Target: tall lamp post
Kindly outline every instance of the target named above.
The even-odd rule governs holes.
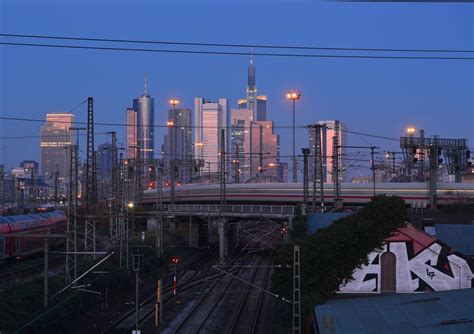
[[[174,115],[172,120],[171,118],[167,123],[167,125],[170,130],[169,134],[170,142],[170,170],[171,168],[170,175],[170,202],[172,209],[174,209],[175,195],[175,171],[176,165],[175,161],[174,138],[174,130],[175,124],[173,120],[175,115]],[[168,103],[172,106],[173,114],[174,114],[176,110],[176,106],[181,102],[177,99],[170,99]]]
[[[298,100],[301,98],[301,94],[297,92],[291,92],[287,94],[287,98],[292,101],[292,136],[293,140],[292,147],[292,161],[293,159],[292,168],[292,179],[293,183],[297,183],[297,166],[295,142],[295,108],[296,100]]]

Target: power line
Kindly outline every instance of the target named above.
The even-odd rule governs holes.
[[[380,56],[358,55],[334,55],[312,54],[279,53],[272,53],[268,52],[264,53],[223,51],[210,51],[167,49],[153,49],[137,48],[115,47],[84,46],[80,45],[50,44],[29,43],[7,42],[0,42],[0,45],[13,46],[23,46],[32,47],[53,48],[76,49],[92,50],[115,51],[145,52],[152,53],[167,53],[190,54],[221,55],[247,56],[280,57],[318,58],[333,58],[356,59],[380,59],[421,60],[474,60],[474,57],[458,57],[436,56]]]
[[[18,34],[12,34],[0,33],[0,36],[7,37],[41,39],[66,40],[96,42],[130,43],[135,44],[151,44],[168,45],[191,46],[222,47],[244,48],[267,49],[280,49],[303,50],[319,50],[342,51],[359,51],[382,52],[407,52],[440,53],[472,53],[474,50],[444,49],[409,49],[387,48],[365,48],[343,47],[331,47],[309,46],[301,46],[261,44],[244,44],[214,43],[192,42],[163,41],[151,40],[120,39],[104,38],[79,37],[63,36],[40,35]]]
[[[340,129],[340,131],[358,135],[381,139],[393,141],[399,141],[399,138],[394,138],[383,136],[352,131],[350,130],[344,130]],[[1,120],[13,121],[36,122],[40,122],[44,124],[45,120],[41,119],[10,117],[0,116]],[[224,127],[204,126],[181,126],[178,128],[185,128],[189,129],[198,128],[213,128],[211,129],[220,128],[225,128],[230,130],[234,129],[232,125]],[[126,127],[129,125],[122,123],[115,123],[95,122],[95,126],[107,126],[122,127]],[[273,125],[273,129],[291,129],[293,126],[279,125]],[[151,127],[156,128],[168,128],[168,125],[157,125],[155,124]],[[87,122],[74,121],[72,124],[81,125],[87,124]],[[307,128],[307,126],[297,125],[296,128]],[[70,123],[66,121],[59,121],[59,120],[54,123]],[[330,126],[326,128],[331,129]],[[241,129],[241,127],[238,128]]]

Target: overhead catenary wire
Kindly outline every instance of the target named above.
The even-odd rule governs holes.
[[[148,40],[127,39],[107,38],[96,38],[88,37],[66,36],[39,35],[27,34],[16,34],[0,33],[1,37],[25,38],[32,39],[70,40],[76,41],[97,42],[127,43],[128,44],[147,44],[170,45],[188,46],[223,47],[241,48],[264,49],[280,49],[303,50],[318,50],[341,51],[358,51],[381,52],[406,52],[429,53],[473,53],[474,50],[468,49],[420,49],[398,48],[378,48],[344,47],[303,46],[298,45],[264,44],[225,43],[208,43],[200,42],[178,41]]]
[[[345,129],[340,129],[340,131],[348,133],[360,135],[375,138],[399,142],[400,138],[394,138],[372,134],[363,133]],[[45,119],[25,118],[0,116],[0,120],[12,121],[33,122],[37,122],[44,123]],[[124,127],[130,126],[124,123],[123,123],[95,122],[95,126],[103,126]],[[180,128],[202,128],[210,128],[214,129],[217,128],[230,130],[234,129],[232,125],[224,127],[206,126],[180,126]],[[289,125],[273,125],[272,129],[290,129],[293,127]],[[151,127],[156,128],[168,128],[168,126],[166,125],[155,124]],[[71,124],[80,125],[86,125],[87,122],[75,121]],[[307,125],[297,125],[296,128],[307,128]],[[59,120],[54,123],[70,123],[66,121],[59,121]],[[326,128],[331,129],[330,126]],[[239,129],[243,128],[239,126]]]
[[[359,59],[382,59],[391,60],[395,59],[404,60],[457,60],[470,61],[474,60],[474,57],[439,56],[395,56],[389,55],[385,56],[371,55],[362,55],[324,54],[284,53],[237,51],[218,51],[171,49],[156,49],[140,48],[118,47],[91,46],[81,45],[53,44],[10,42],[0,42],[0,45],[11,46],[18,46],[31,47],[73,49],[93,50],[112,51],[142,52],[149,53],[164,53],[187,54],[218,55],[246,56],[279,57],[313,58],[324,58]]]

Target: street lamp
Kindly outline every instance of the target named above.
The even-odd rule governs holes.
[[[297,92],[291,92],[287,94],[287,98],[292,101],[292,135],[293,139],[292,156],[293,164],[292,171],[292,175],[293,183],[297,183],[297,165],[295,143],[295,102],[301,98],[301,94]]]
[[[406,129],[406,133],[410,136],[413,136],[415,134],[416,130],[416,128],[414,127],[409,127]]]
[[[175,109],[177,105],[181,104],[180,103],[180,100],[176,99],[170,99],[169,102],[169,104],[173,106],[173,109]]]

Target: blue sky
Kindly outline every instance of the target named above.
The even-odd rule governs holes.
[[[416,4],[289,1],[109,1],[0,1],[0,32],[9,33],[206,42],[301,45],[344,47],[441,49],[474,49],[474,5],[467,3],[420,3]],[[269,117],[279,126],[291,124],[291,107],[284,94],[292,88],[300,90],[303,98],[297,104],[297,124],[305,125],[326,119],[339,119],[347,124],[350,130],[398,138],[408,124],[423,128],[427,134],[469,139],[470,146],[474,146],[474,61],[430,60],[311,59],[256,57],[258,94],[266,94],[269,100]],[[158,54],[35,48],[0,46],[0,115],[5,116],[39,118],[52,111],[67,111],[89,96],[94,96],[96,122],[125,123],[125,108],[130,106],[133,98],[142,93],[144,73],[148,73],[150,94],[155,98],[155,123],[164,125],[168,99],[175,96],[182,100],[181,106],[193,108],[193,97],[201,96],[214,100],[222,96],[230,98],[230,106],[236,106],[237,99],[245,95],[248,57],[234,56]],[[0,139],[0,162],[12,167],[25,159],[39,159],[39,138],[14,140]],[[1,136],[24,136],[39,135],[40,124],[1,121]],[[350,145],[377,145],[389,150],[398,150],[397,142],[349,135]],[[281,137],[282,155],[289,154],[291,146],[289,129],[277,129]],[[307,146],[307,132],[298,130],[297,147]],[[86,121],[86,105],[75,111],[77,120]],[[155,147],[162,144],[163,130],[158,130]],[[111,127],[97,127],[96,132],[112,131]],[[97,144],[106,141],[108,137],[101,135],[96,138]],[[123,129],[119,129],[119,142],[124,142]]]

